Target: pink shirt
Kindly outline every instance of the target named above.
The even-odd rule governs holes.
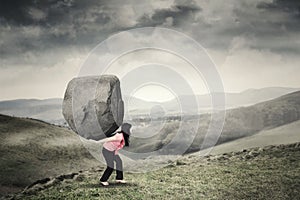
[[[118,133],[114,136],[116,136],[116,140],[112,141],[105,142],[103,145],[103,147],[110,151],[115,151],[115,155],[119,154],[118,153],[118,150],[123,148],[123,147],[125,143],[124,138],[122,133]]]

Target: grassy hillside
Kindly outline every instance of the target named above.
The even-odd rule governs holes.
[[[238,135],[247,134],[247,132],[255,132],[264,129],[272,128],[287,124],[296,121],[300,119],[300,91],[291,93],[269,101],[264,102],[251,106],[247,107],[243,107],[230,110],[226,113],[226,120],[224,128],[224,133],[228,132],[234,136],[232,133],[236,132],[238,137]]]
[[[236,151],[243,149],[258,147],[263,147],[269,145],[290,144],[288,143],[300,142],[300,120],[298,120],[298,121],[274,128],[275,129],[264,130],[257,133],[248,137],[245,137],[213,147],[210,153],[211,154],[221,154],[229,152]],[[200,153],[199,151],[195,154]]]
[[[44,177],[54,176],[63,173],[76,171],[98,165],[98,163],[83,146],[79,138],[72,132],[66,129],[35,120],[20,118],[16,118],[3,115],[0,115],[0,134],[1,138],[0,143],[0,153],[1,157],[0,164],[0,190],[1,194],[21,188],[35,181]]]
[[[71,174],[41,181],[29,187],[22,193],[6,198],[21,199],[268,199],[272,200],[283,199],[300,199],[300,143],[287,145],[272,146],[247,150],[214,156],[209,156],[202,158],[194,156],[186,156],[174,163],[170,163],[167,167],[151,172],[136,174],[126,173],[125,177],[129,183],[123,185],[119,185],[114,183],[113,177],[108,181],[112,184],[108,187],[103,187],[98,184],[98,178],[103,168]]]

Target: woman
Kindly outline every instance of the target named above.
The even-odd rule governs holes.
[[[127,182],[123,180],[123,166],[122,161],[119,155],[118,154],[118,150],[122,149],[125,146],[129,146],[129,141],[131,124],[125,123],[121,125],[121,131],[117,132],[114,136],[100,140],[98,143],[104,143],[103,145],[102,152],[104,157],[106,161],[107,167],[102,176],[100,179],[100,183],[104,186],[110,185],[107,181],[112,173],[114,169],[114,162],[116,162],[116,182],[119,183],[125,183]]]

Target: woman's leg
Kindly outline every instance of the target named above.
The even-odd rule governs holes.
[[[122,161],[119,155],[115,155],[115,158],[114,156],[116,163],[116,180],[123,180],[123,166]]]
[[[106,182],[109,178],[113,171],[114,163],[114,152],[112,152],[108,150],[103,147],[102,152],[104,157],[106,161],[107,167],[102,176],[100,179],[101,182]]]

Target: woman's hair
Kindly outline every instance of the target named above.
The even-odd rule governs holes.
[[[131,124],[127,123],[123,123],[121,127],[121,131],[123,134],[123,135],[125,142],[125,146],[129,146],[129,141],[130,133],[131,135],[130,129],[132,126]]]
[[[130,143],[129,138],[130,136],[127,134],[123,132],[122,131],[125,142],[125,146],[129,146],[129,141]]]

